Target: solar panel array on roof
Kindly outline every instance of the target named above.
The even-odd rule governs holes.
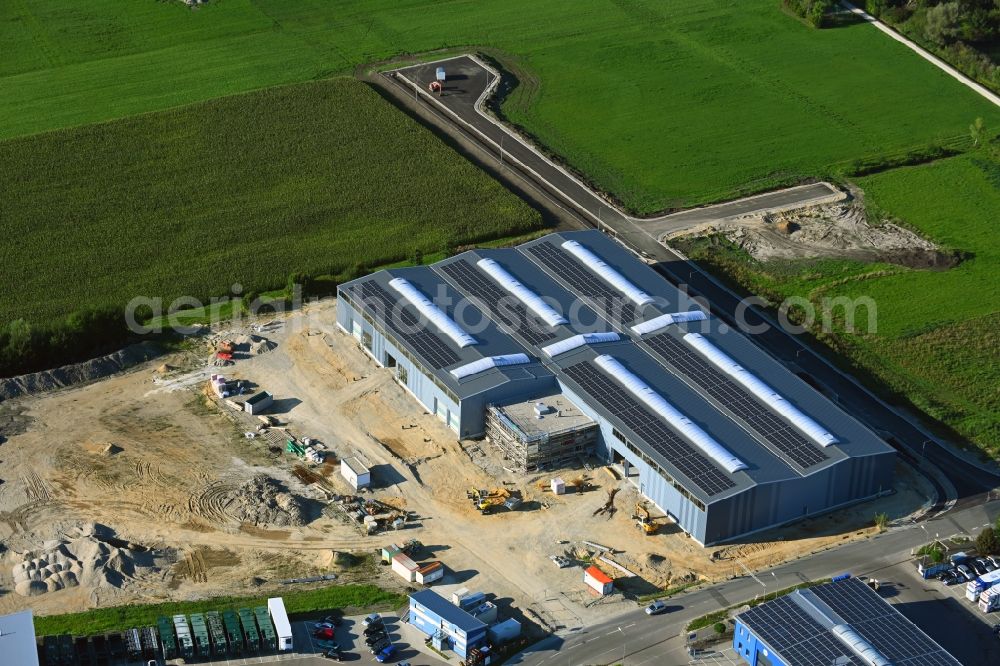
[[[545,329],[550,328],[541,322],[536,315],[529,313],[524,303],[514,298],[495,282],[465,260],[460,260],[440,267],[441,272],[454,281],[461,290],[476,301],[477,305],[493,319],[505,325],[531,345],[539,345],[556,337],[555,333]]]
[[[867,666],[844,645],[794,602],[794,596],[790,594],[752,608],[739,614],[738,618],[746,625],[790,666],[818,666],[836,663],[840,666]]]
[[[841,582],[811,588],[812,592],[853,628],[859,634],[897,666],[958,666],[959,662],[880,597],[877,593],[859,579],[849,579]]]
[[[690,446],[666,425],[663,420],[635,400],[623,386],[586,361],[564,368],[565,374],[621,421],[648,445],[709,496],[718,494],[730,488],[735,487],[735,483],[704,456]]]
[[[566,282],[576,292],[587,299],[594,308],[608,320],[629,323],[638,318],[638,310],[636,304],[588,269],[570,254],[546,242],[524,248],[537,262],[548,269],[550,273]]]
[[[807,439],[792,426],[755,400],[749,392],[705,360],[692,349],[668,333],[661,333],[645,339],[645,343],[658,355],[681,372],[721,404],[747,423],[753,430],[802,469],[807,469],[829,459],[828,455]]]
[[[365,310],[371,313],[382,323],[390,327],[394,335],[404,341],[429,364],[435,369],[440,369],[459,361],[460,357],[428,329],[426,323],[422,324],[410,310],[401,306],[395,298],[373,280],[368,280],[352,287],[352,291],[364,305]]]

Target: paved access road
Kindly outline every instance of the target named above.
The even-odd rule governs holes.
[[[649,617],[639,608],[614,619],[564,635],[547,638],[506,662],[513,664],[557,666],[584,666],[623,663],[627,666],[679,666],[691,663],[728,663],[724,653],[718,658],[691,661],[687,654],[684,625],[694,618],[806,581],[821,579],[845,572],[873,577],[885,582],[917,587],[914,576],[905,576],[901,570],[913,568],[909,550],[928,542],[927,534],[947,536],[957,533],[968,533],[992,522],[1000,511],[1000,501],[964,510],[917,525],[894,529],[877,537],[819,553],[749,577],[743,577],[704,589],[678,595],[668,600],[672,610],[664,615]],[[974,615],[977,611],[958,605],[946,611],[967,614],[969,622],[958,622],[942,608],[939,614],[928,614],[920,600],[908,597],[896,607],[966,665],[978,666],[982,645],[1000,645],[985,622],[976,623]],[[938,586],[937,582],[927,581],[926,586]]]
[[[482,105],[503,81],[474,57],[461,56],[434,63],[427,63],[388,72],[373,82],[432,125],[463,143],[483,165],[506,179],[554,218],[603,229],[652,263],[657,270],[693,295],[705,298],[716,316],[746,331],[748,326],[765,329],[752,335],[755,342],[884,437],[914,463],[931,468],[930,478],[938,490],[939,502],[932,513],[948,510],[957,503],[961,506],[973,506],[989,491],[1000,487],[1000,476],[953,454],[914,420],[883,401],[834,366],[798,336],[790,334],[689,260],[658,241],[662,234],[711,219],[769,209],[814,203],[825,199],[830,187],[820,183],[646,220],[632,218],[617,209],[560,166],[549,160],[515,133],[481,111]],[[448,77],[441,95],[426,93],[427,84],[434,79],[436,66],[445,66]]]

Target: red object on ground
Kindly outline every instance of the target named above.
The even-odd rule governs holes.
[[[232,360],[233,355],[231,354],[233,353],[222,352],[218,352],[217,354],[218,358],[222,359],[223,360]]]

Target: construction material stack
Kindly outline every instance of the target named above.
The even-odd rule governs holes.
[[[141,628],[140,633],[141,645],[144,659],[154,659],[158,657],[160,652],[160,646],[156,627],[148,626]]]
[[[190,625],[197,655],[204,658],[210,657],[212,653],[210,640],[206,622],[204,615],[200,613],[195,613],[190,615]]]
[[[177,639],[179,656],[185,659],[193,659],[195,655],[195,649],[189,625],[186,616],[179,614],[172,617],[172,618]]]
[[[133,628],[125,631],[124,633],[126,652],[129,661],[137,661],[142,657],[143,649],[142,651],[140,632],[137,628]]]
[[[177,642],[173,623],[168,617],[159,617],[157,620],[157,627],[161,648],[161,655],[164,660],[172,659],[177,657]]]
[[[222,618],[218,611],[210,611],[205,614],[206,622],[213,648],[212,652],[214,656],[222,656],[228,654],[228,642]]]
[[[238,616],[235,611],[230,609],[224,611],[222,615],[229,652],[232,655],[239,655],[243,653],[244,643],[244,639]]]
[[[253,613],[250,609],[242,608],[238,611],[239,617],[245,639],[246,649],[247,653],[258,653],[260,650],[260,638]]]
[[[254,614],[259,630],[262,651],[273,652],[277,650],[277,643],[276,636],[267,606],[260,606],[253,609]]]

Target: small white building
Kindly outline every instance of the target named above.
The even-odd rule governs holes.
[[[273,396],[266,391],[261,391],[246,399],[243,404],[244,411],[249,414],[254,415],[260,414],[273,405]]]
[[[0,616],[0,653],[4,664],[15,664],[19,666],[39,666],[32,611],[28,610],[8,615]]]
[[[292,631],[290,623],[283,603],[283,599],[279,597],[277,598],[269,598],[267,604],[270,616],[275,629],[277,647],[278,651],[291,651],[293,646]]]
[[[562,478],[558,477],[551,480],[551,491],[556,495],[561,495],[565,493],[565,484]]]
[[[346,458],[341,461],[341,473],[355,491],[371,486],[371,477],[370,470],[366,467],[355,457]]]
[[[392,562],[391,567],[392,571],[398,574],[408,582],[415,582],[418,566],[413,560],[403,553],[398,553],[392,557]]]
[[[444,574],[444,565],[439,561],[434,561],[419,567],[415,574],[415,578],[416,582],[424,585],[428,585],[433,582],[442,579]]]

